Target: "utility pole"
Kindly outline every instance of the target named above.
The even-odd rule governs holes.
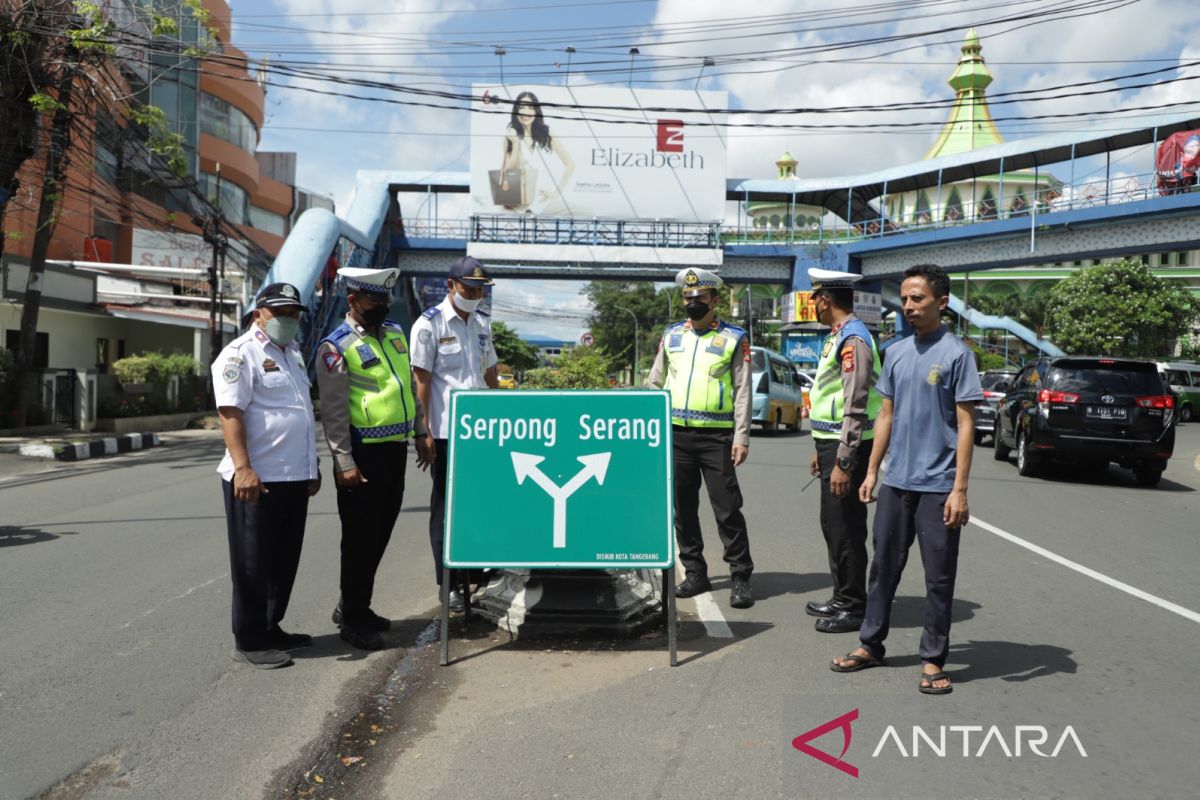
[[[224,253],[228,242],[227,238],[222,232],[223,214],[221,210],[220,181],[220,164],[216,165],[216,201],[217,211],[209,215],[203,222],[203,240],[214,248],[208,272],[210,287],[209,332],[209,366],[215,363],[223,346],[222,328],[219,316],[219,308],[223,300],[223,287],[220,285],[224,277]],[[195,219],[196,224],[201,224],[201,220]]]
[[[634,351],[633,368],[631,372],[631,383],[635,388],[638,384],[638,364],[639,358],[638,335],[638,324],[636,315],[630,310],[626,308],[618,306],[613,307],[631,314],[634,322]]]

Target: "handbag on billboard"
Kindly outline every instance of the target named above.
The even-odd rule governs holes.
[[[511,207],[526,205],[530,202],[535,190],[537,174],[536,170],[528,169],[510,169],[508,170],[492,170],[488,172],[491,192],[493,203],[500,206]]]

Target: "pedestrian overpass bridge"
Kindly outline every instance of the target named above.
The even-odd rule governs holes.
[[[1005,143],[858,176],[836,178],[727,180],[726,199],[736,206],[736,217],[718,224],[638,220],[574,220],[511,216],[443,217],[441,205],[460,205],[469,191],[468,173],[360,172],[350,207],[342,218],[322,209],[310,209],[295,223],[266,280],[295,283],[318,312],[311,336],[318,338],[335,318],[336,291],[325,267],[333,254],[341,265],[398,267],[405,277],[442,277],[452,256],[468,251],[481,257],[497,277],[669,281],[681,266],[692,264],[715,268],[728,282],[781,284],[798,291],[809,288],[806,269],[815,266],[859,272],[877,285],[894,281],[911,265],[934,262],[952,273],[1094,258],[1200,248],[1200,191],[1161,196],[1155,187],[1154,150],[1171,133],[1200,128],[1200,117],[1188,114],[1156,124],[1097,135],[1056,134]],[[774,203],[789,209],[816,208],[815,224],[764,229],[752,226],[746,212],[751,203]],[[888,217],[889,199],[914,192],[935,196],[927,212],[906,222]],[[1138,171],[1112,174],[1112,153],[1146,146]],[[1036,347],[1046,345],[1026,330],[1003,322],[999,325]],[[400,209],[418,195],[422,213],[406,218]],[[999,189],[980,197],[973,187],[984,182]]]

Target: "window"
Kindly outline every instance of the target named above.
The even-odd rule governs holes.
[[[773,381],[784,386],[792,386],[792,376],[790,363],[781,362],[771,359],[770,363],[772,376]]]
[[[766,357],[763,351],[759,350],[751,350],[752,362],[752,372],[762,372],[766,371]]]
[[[102,373],[107,373],[110,362],[109,356],[110,342],[108,338],[96,338],[96,363],[98,370]]]
[[[220,180],[220,198],[217,197],[217,177],[211,173],[201,172],[201,186],[206,198],[219,207],[227,220],[237,224],[247,224],[248,195],[245,190],[228,180]]]
[[[1176,253],[1176,266],[1188,266],[1189,262],[1189,251],[1181,251]]]
[[[1171,267],[1171,253],[1160,253],[1158,258],[1160,267]]]
[[[37,332],[34,357],[34,367],[38,369],[48,369],[48,332]],[[15,355],[20,343],[20,330],[7,329],[5,333],[5,348]]]
[[[250,205],[249,210],[249,224],[258,229],[283,237],[286,233],[286,219],[281,215]]]
[[[247,115],[226,101],[203,92],[201,98],[201,131],[230,143],[252,154],[256,149],[259,131]]]
[[[97,114],[95,139],[94,167],[96,174],[111,184],[116,184],[118,177],[118,164],[117,151],[120,130],[109,114],[102,111]]]

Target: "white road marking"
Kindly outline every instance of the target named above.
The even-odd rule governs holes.
[[[696,605],[698,615],[706,630],[707,635],[711,638],[735,638],[718,605],[712,597],[711,592],[706,592],[692,597]],[[678,559],[678,549],[676,549],[676,563],[677,585],[685,576],[683,568]]]
[[[1196,623],[1200,623],[1200,614],[1184,607],[1163,599],[1077,563],[1044,548],[1020,538],[984,521],[972,517],[968,523],[976,525],[991,533],[1029,550],[1050,560],[1111,587],[1153,604]]]

